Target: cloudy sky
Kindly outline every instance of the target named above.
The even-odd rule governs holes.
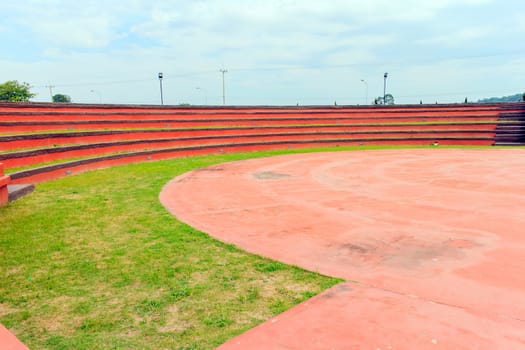
[[[525,91],[525,0],[398,0],[243,0],[95,0],[73,1],[49,0],[3,0],[0,15],[0,82],[15,80],[28,82],[37,96],[34,101],[50,101],[50,91],[70,95],[73,102],[158,104],[160,99],[158,72],[164,72],[163,84],[165,104],[222,104],[222,79],[221,68],[225,68],[226,104],[237,105],[256,104],[279,105],[334,104],[364,104],[383,94],[383,73],[388,72],[387,92],[393,94],[397,103],[461,102],[467,97],[472,101],[485,97],[509,95]]]

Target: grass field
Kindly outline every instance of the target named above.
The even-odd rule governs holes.
[[[338,280],[246,253],[230,245],[224,244],[176,220],[159,204],[158,195],[163,185],[174,176],[193,169],[222,162],[290,152],[282,151],[193,157],[121,166],[86,173],[40,184],[32,195],[0,208],[0,322],[10,329],[31,349],[199,349],[212,348],[279,313],[335,284]]]

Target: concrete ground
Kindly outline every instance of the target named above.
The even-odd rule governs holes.
[[[193,171],[173,179],[160,194],[161,202],[179,219],[223,241],[234,244],[248,251],[324,274],[344,278],[346,281],[222,345],[223,349],[524,349],[525,342],[525,149],[441,149],[437,148],[317,153],[278,156],[223,164]]]
[[[21,342],[7,329],[1,324],[0,325],[0,349],[5,350],[28,350],[28,348]]]

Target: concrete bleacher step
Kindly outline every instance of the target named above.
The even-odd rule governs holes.
[[[525,142],[525,134],[523,133],[514,133],[516,134],[511,134],[497,135],[495,138],[495,144],[497,145],[503,143],[521,143]]]
[[[117,165],[155,160],[219,153],[247,152],[316,147],[358,146],[373,145],[481,145],[489,146],[493,144],[493,137],[474,137],[467,139],[463,137],[412,137],[408,139],[404,137],[349,139],[333,139],[291,140],[260,142],[250,142],[223,144],[214,144],[146,150],[106,155],[92,158],[86,158],[19,171],[9,174],[13,183],[31,182],[36,183],[85,171]]]
[[[525,142],[525,137],[522,135],[518,135],[516,136],[502,137],[495,139],[494,144],[497,145],[501,144],[502,143],[521,143]]]
[[[525,119],[525,112],[505,112],[499,114],[499,120],[502,121],[524,121]]]
[[[525,125],[517,124],[519,125],[503,125],[499,124],[496,128],[497,131],[506,132],[521,131],[525,130]]]
[[[378,116],[393,117],[411,114],[423,117],[430,117],[443,115],[454,116],[492,116],[497,115],[497,111],[492,110],[488,111],[460,110],[429,110],[425,111],[409,110],[332,110],[328,109],[317,111],[296,111],[292,110],[282,111],[274,111],[236,112],[230,111],[196,112],[193,113],[176,111],[170,112],[107,112],[102,113],[98,112],[58,112],[54,111],[42,112],[4,112],[0,111],[0,121],[64,121],[75,120],[79,121],[86,120],[138,120],[157,119],[162,120],[175,118],[178,119],[226,119],[242,117],[259,118],[285,118],[302,116],[319,117],[363,117]],[[513,113],[512,110],[507,113]]]
[[[521,105],[513,103],[497,103],[469,104],[430,104],[416,105],[412,104],[406,105],[363,105],[359,106],[353,105],[345,105],[329,106],[323,105],[281,106],[181,106],[165,105],[161,106],[157,105],[95,104],[65,103],[32,102],[28,103],[18,102],[17,103],[0,101],[0,111],[10,111],[27,112],[31,111],[42,112],[49,111],[74,112],[92,112],[97,111],[102,113],[121,112],[135,112],[139,111],[156,112],[167,112],[172,111],[194,113],[212,111],[220,112],[227,111],[225,112],[235,111],[245,113],[261,111],[263,112],[272,111],[291,111],[295,110],[304,111],[347,110],[349,111],[360,110],[383,111],[386,107],[390,110],[430,110],[428,109],[450,111],[459,110],[473,110],[478,111],[507,109],[514,110]]]
[[[77,130],[130,129],[159,128],[191,128],[214,127],[233,127],[292,125],[310,125],[333,124],[348,125],[378,123],[390,124],[395,123],[412,123],[439,122],[443,123],[494,122],[498,120],[497,115],[473,115],[453,116],[445,115],[427,116],[410,114],[412,115],[388,116],[378,116],[373,117],[367,116],[350,117],[346,116],[324,116],[320,117],[306,116],[281,117],[277,118],[270,117],[260,118],[247,117],[202,119],[178,119],[174,118],[162,120],[94,120],[46,121],[0,121],[0,133],[34,132],[48,130]]]
[[[503,105],[501,109],[505,111],[499,114],[498,124],[496,128],[495,140],[494,145],[499,146],[521,146],[525,145],[525,104],[521,103],[513,104]],[[507,111],[511,108],[513,108],[512,112]]]
[[[493,145],[498,146],[525,146],[525,142],[497,142]]]
[[[277,132],[297,132],[304,131],[317,132],[340,131],[382,131],[411,130],[415,131],[430,130],[462,130],[466,129],[473,130],[494,130],[495,122],[485,122],[463,123],[459,122],[443,123],[428,123],[396,123],[382,124],[374,123],[343,125],[339,124],[305,125],[282,125],[270,126],[266,125],[254,126],[210,128],[211,127],[195,128],[186,128],[138,129],[116,130],[78,131],[45,132],[37,133],[26,132],[0,136],[0,150],[12,148],[29,148],[41,146],[52,146],[56,144],[75,144],[82,143],[153,138],[192,136],[200,136],[217,134],[226,135],[246,133]]]
[[[496,142],[509,143],[516,142],[523,129],[525,104],[500,104],[357,106],[261,107],[196,107],[52,104],[46,103],[12,104],[0,103],[0,139],[0,160],[5,160],[9,168],[52,164],[10,174],[16,183],[29,182],[34,183],[104,166],[191,155],[290,148],[377,144],[394,145],[491,145]]]
[[[36,187],[32,184],[16,184],[12,185],[7,185],[8,191],[8,201],[11,202],[29,194],[33,192],[35,188]]]
[[[408,145],[420,140],[423,145],[428,139],[456,139],[473,140],[483,138],[492,140],[494,136],[493,130],[410,130],[386,131],[359,131],[325,132],[268,133],[223,135],[217,134],[203,136],[157,139],[150,139],[96,143],[27,150],[0,154],[0,160],[7,167],[18,167],[43,162],[58,160],[62,158],[73,158],[106,153],[139,151],[145,149],[158,149],[170,147],[196,146],[223,143],[231,144],[249,142],[258,142],[279,141],[283,142],[310,141],[330,139],[335,140],[339,139],[350,140],[354,139],[365,142],[384,139],[393,140],[405,139]]]

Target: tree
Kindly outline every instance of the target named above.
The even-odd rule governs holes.
[[[392,94],[387,94],[383,97],[381,96],[376,98],[374,101],[374,104],[386,104],[393,105],[394,103],[394,98]]]
[[[52,96],[52,98],[53,102],[58,103],[70,103],[71,101],[71,100],[70,96],[63,94],[56,94]]]
[[[28,101],[36,95],[36,94],[30,92],[30,85],[27,83],[20,83],[16,80],[11,80],[13,81],[8,81],[0,85],[0,101],[5,101],[24,102]]]
[[[507,96],[497,97],[486,98],[478,100],[478,102],[486,103],[501,102],[514,102],[525,101],[525,93],[518,93],[516,94]]]

